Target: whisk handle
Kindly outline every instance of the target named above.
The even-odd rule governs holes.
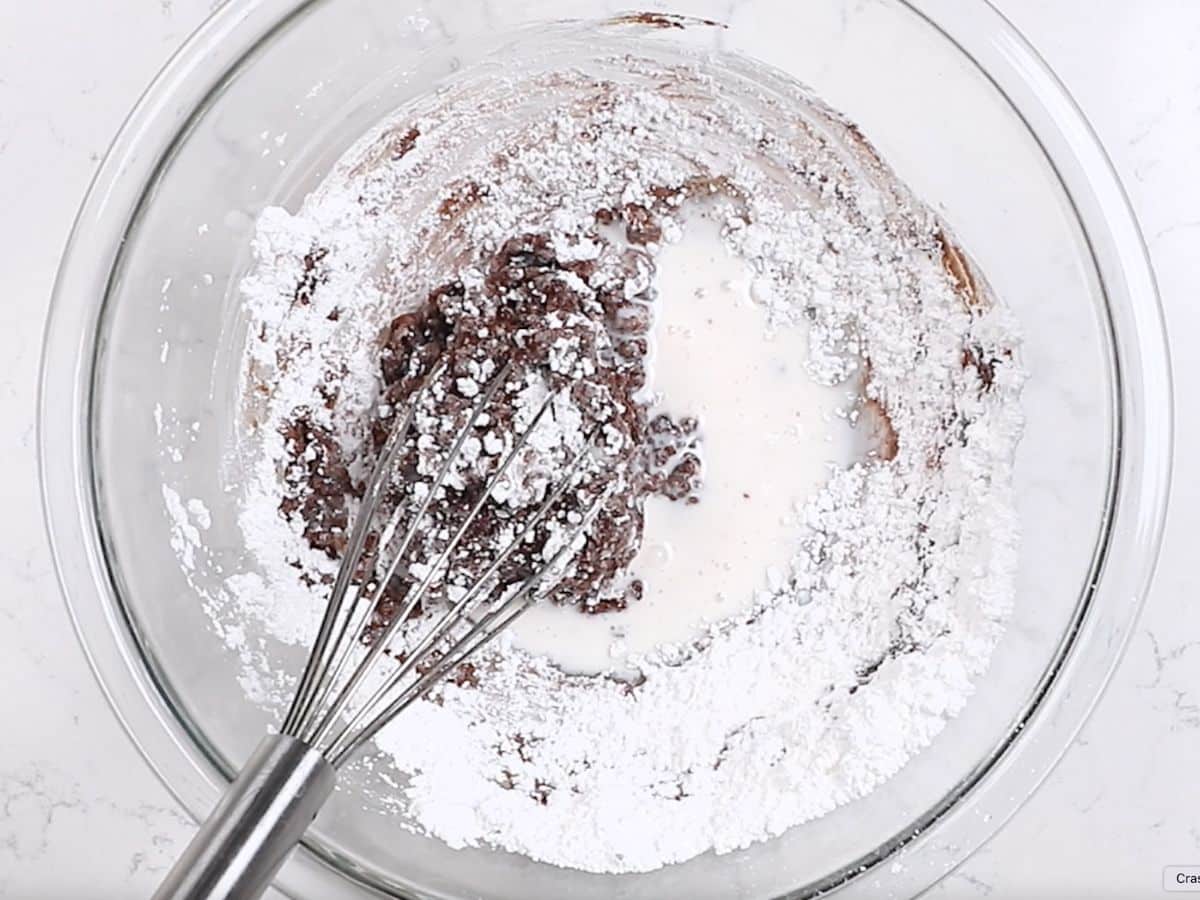
[[[334,787],[336,770],[317,752],[301,741],[285,735],[270,735],[263,740],[153,896],[153,900],[250,900],[261,896],[291,850],[297,844]]]

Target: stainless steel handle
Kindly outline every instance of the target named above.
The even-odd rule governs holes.
[[[335,783],[335,770],[320,754],[299,740],[285,735],[273,735],[264,739],[155,893],[152,900],[249,900],[260,897],[331,793]]]

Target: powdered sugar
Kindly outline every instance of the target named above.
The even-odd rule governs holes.
[[[229,645],[246,651],[246,685],[256,701],[282,703],[291,684],[245,636],[250,625],[285,643],[303,645],[312,637],[334,560],[308,543],[301,523],[280,513],[283,473],[292,461],[284,429],[299,410],[339,442],[353,476],[361,478],[370,423],[390,412],[380,390],[380,339],[390,320],[451,280],[482,291],[486,261],[516,235],[545,235],[560,262],[590,262],[594,271],[569,289],[654,299],[660,245],[689,240],[688,209],[717,223],[771,329],[807,328],[811,379],[859,397],[845,411],[874,452],[834,472],[788,523],[795,556],[697,637],[623,660],[638,677],[573,676],[506,638],[485,658],[477,684],[449,684],[378,737],[377,744],[409,776],[396,802],[413,825],[455,846],[493,845],[563,866],[595,871],[645,871],[714,849],[722,853],[771,837],[872,790],[927,744],[965,704],[1002,630],[1012,594],[1017,536],[1007,481],[1021,422],[1014,327],[934,216],[899,185],[854,128],[793,84],[738,58],[660,59],[651,52],[613,54],[599,42],[594,60],[547,58],[526,71],[463,73],[446,89],[405,109],[350,151],[297,214],[267,209],[258,222],[254,267],[243,283],[248,330],[242,531],[258,570],[233,576],[212,612]],[[583,441],[579,412],[564,402],[534,444],[530,464]],[[201,545],[206,514],[166,494],[184,555]],[[596,373],[567,337],[550,346],[550,367],[564,377],[587,380]],[[511,437],[486,430],[465,456],[468,465],[486,465]],[[535,481],[518,469],[494,499],[511,506]],[[491,373],[457,374],[452,390],[473,399]],[[546,393],[532,383],[516,405],[518,419],[531,416]]]

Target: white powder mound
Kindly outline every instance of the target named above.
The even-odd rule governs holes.
[[[800,510],[792,565],[744,611],[712,627],[701,642],[663,647],[636,660],[640,680],[571,676],[503,639],[480,660],[478,684],[447,685],[377,737],[377,744],[408,777],[399,800],[413,826],[454,846],[493,846],[562,866],[598,872],[637,872],[766,840],[875,789],[932,740],[967,701],[1003,629],[1013,596],[1017,533],[1010,490],[1011,461],[1021,428],[1015,326],[932,212],[912,197],[852,126],[797,86],[740,58],[662,59],[660,50],[610,55],[598,41],[594,59],[564,62],[548,52],[535,68],[462,72],[447,88],[400,111],[354,146],[297,213],[267,209],[257,225],[254,268],[241,287],[250,318],[245,397],[252,476],[243,488],[245,541],[259,571],[232,580],[220,632],[236,647],[249,629],[298,646],[310,640],[325,599],[320,580],[337,566],[278,511],[288,451],[282,430],[300,409],[336,438],[352,461],[379,407],[379,337],[389,321],[447,282],[480,283],[482,262],[508,239],[526,232],[547,235],[561,258],[590,259],[627,246],[596,221],[598,210],[613,211],[617,228],[649,210],[660,231],[639,250],[652,262],[659,243],[688,240],[681,208],[692,203],[720,223],[726,247],[748,268],[752,293],[778,327],[803,321],[811,334],[809,373],[822,384],[851,386],[863,394],[851,416],[879,433],[880,451],[835,474]],[[257,701],[282,703],[291,682],[280,673],[251,671],[245,679]],[[654,292],[653,264],[627,271],[626,291]],[[185,552],[199,533],[177,497]]]

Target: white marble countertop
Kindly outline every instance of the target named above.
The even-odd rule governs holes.
[[[88,180],[126,112],[162,63],[211,9],[214,0],[69,0],[66,4],[0,0],[0,348],[0,420],[12,423],[0,432],[0,607],[0,896],[29,899],[146,897],[193,826],[145,765],[107,707],[71,631],[42,533],[35,464],[35,386],[42,326],[58,258]],[[1177,480],[1158,577],[1127,657],[1093,718],[1052,777],[1000,835],[931,892],[934,898],[1158,897],[1165,864],[1200,864],[1200,777],[1200,606],[1192,601],[1197,580],[1190,537],[1200,529],[1200,421],[1185,415],[1178,422]],[[1200,327],[1195,244],[1200,238],[1200,3],[1195,0],[994,0],[1048,59],[1080,102],[1117,164],[1143,225],[1161,285],[1180,393],[1188,399],[1188,375],[1200,362],[1200,353],[1185,336]]]

